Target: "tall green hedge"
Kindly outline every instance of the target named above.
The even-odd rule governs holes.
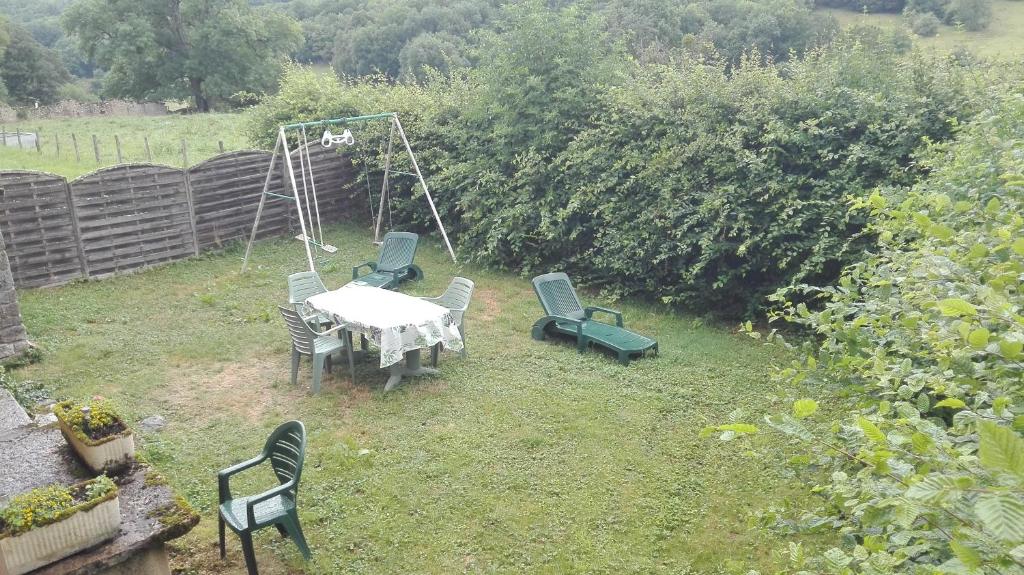
[[[862,220],[847,217],[847,202],[880,185],[909,185],[922,173],[913,156],[922,143],[948,139],[957,120],[969,116],[977,98],[974,86],[987,81],[986,70],[964,68],[952,59],[916,54],[904,55],[885,43],[849,37],[784,64],[766,63],[754,53],[735,66],[698,46],[679,52],[670,65],[647,65],[631,59],[619,43],[606,39],[601,23],[577,10],[541,11],[531,4],[507,12],[502,32],[484,39],[482,63],[476,70],[414,86],[377,81],[340,81],[295,68],[286,76],[281,92],[253,112],[253,135],[266,138],[280,121],[390,110],[399,112],[462,256],[527,275],[562,269],[611,295],[637,294],[697,309],[741,316],[759,309],[766,294],[795,281],[827,281],[860,256]],[[432,226],[419,198],[397,206],[396,217],[407,227],[428,230]],[[362,131],[379,153],[381,133]],[[412,190],[411,179],[398,184]]]
[[[924,158],[934,172],[908,191],[879,190],[856,204],[880,239],[875,254],[845,270],[837,284],[824,287],[801,286],[778,294],[781,305],[774,317],[812,329],[819,339],[803,343],[804,358],[777,372],[795,393],[827,397],[833,417],[814,416],[818,402],[806,398],[794,402],[792,414],[774,414],[766,422],[807,448],[793,463],[807,467],[807,478],[823,504],[799,518],[765,516],[770,522],[809,529],[826,528],[842,535],[841,545],[818,556],[793,549],[794,572],[844,575],[921,574],[1021,575],[1024,571],[1024,292],[1024,100],[1020,94],[992,94],[990,106],[969,123],[954,143],[937,147]],[[793,302],[790,295],[811,293],[820,304],[818,312]],[[735,434],[757,432],[751,424],[730,424],[717,429]]]

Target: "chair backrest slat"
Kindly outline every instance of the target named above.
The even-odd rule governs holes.
[[[384,236],[378,259],[377,266],[378,271],[393,271],[409,266],[413,263],[418,244],[418,235],[410,232],[389,232]]]
[[[287,326],[292,339],[293,345],[299,352],[306,354],[312,355],[314,351],[314,343],[317,336],[295,309],[284,306],[278,306]]]
[[[561,272],[556,272],[535,277],[532,281],[535,291],[547,315],[558,316],[581,320],[585,317],[584,311],[576,293],[567,275]]]
[[[465,312],[469,306],[475,286],[473,282],[466,278],[454,277],[443,294],[438,299],[438,303],[443,306],[453,311]]]
[[[289,303],[296,304],[300,304],[310,297],[328,291],[316,271],[307,271],[292,274],[288,276],[289,299]]]
[[[268,458],[276,476],[281,484],[294,480],[294,485],[291,493],[293,497],[296,495],[304,461],[304,457],[306,442],[306,434],[303,424],[298,421],[289,421],[279,426],[268,439],[264,448],[264,453]]]

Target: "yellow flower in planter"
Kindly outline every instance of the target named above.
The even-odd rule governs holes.
[[[78,512],[87,510],[116,496],[117,488],[111,479],[104,475],[72,486],[52,485],[38,488],[12,498],[6,506],[0,510],[0,539],[26,532],[34,528],[56,522]]]

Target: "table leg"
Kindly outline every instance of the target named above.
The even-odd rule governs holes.
[[[404,376],[411,376],[432,375],[440,372],[436,369],[422,366],[421,361],[421,349],[417,349],[406,352],[405,357],[405,366],[400,362],[395,364],[390,367],[390,376],[385,386],[384,390],[389,391],[398,385]]]

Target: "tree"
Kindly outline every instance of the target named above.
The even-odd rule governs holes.
[[[7,24],[5,34],[10,38],[0,63],[0,77],[5,85],[11,101],[26,104],[35,102],[50,103],[58,99],[59,89],[71,79],[70,75],[62,62],[58,53],[39,44],[25,28],[12,24]]]
[[[986,29],[989,25],[993,17],[991,0],[951,0],[947,14],[947,19],[949,23],[963,25],[967,30],[974,31],[978,31]]]
[[[65,12],[63,26],[90,59],[109,71],[103,88],[109,95],[142,99],[190,96],[197,111],[208,112],[212,102],[225,99],[240,91],[259,91],[271,88],[284,58],[299,45],[301,38],[299,27],[292,19],[280,13],[251,8],[245,0],[79,0]]]
[[[401,66],[400,78],[409,81],[421,81],[425,78],[426,70],[430,68],[437,70],[443,73],[448,73],[451,68],[468,66],[468,62],[462,55],[459,39],[446,33],[426,33],[418,36],[406,43],[398,55]]]

